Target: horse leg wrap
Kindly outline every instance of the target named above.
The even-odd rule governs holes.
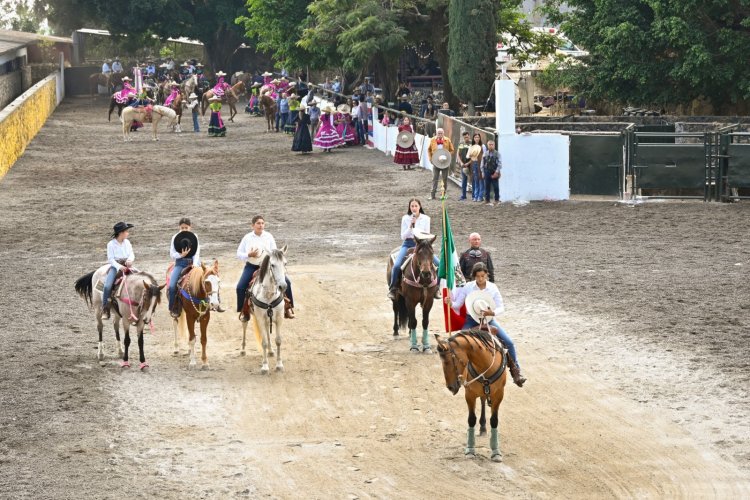
[[[467,433],[467,445],[465,451],[465,455],[475,455],[475,427],[469,427]]]
[[[417,334],[416,329],[409,329],[411,344],[412,351],[413,350],[415,349],[418,350],[417,343]]]
[[[422,344],[424,348],[429,348],[430,346],[429,335],[429,331],[425,328],[422,333]]]
[[[499,449],[499,437],[497,428],[491,428],[490,433],[490,439],[491,457],[493,461],[500,461],[502,457],[502,454]]]

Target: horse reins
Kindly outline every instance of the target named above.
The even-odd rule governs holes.
[[[273,309],[279,305],[283,300],[284,294],[280,293],[278,297],[273,300],[272,302],[268,303],[262,301],[256,297],[251,292],[250,297],[253,304],[265,310],[268,317],[269,325],[269,335],[273,334],[272,333],[273,322],[272,319],[273,313]]]
[[[458,373],[458,358],[451,344],[455,339],[448,339],[448,350],[453,358],[454,366],[456,369],[456,376],[459,381],[465,388],[477,381],[481,381],[483,387],[483,391],[490,405],[491,405],[490,386],[500,379],[507,365],[506,357],[503,355],[501,365],[493,375],[488,378],[484,376],[494,364],[499,350],[494,336],[490,332],[493,342],[493,357],[491,362],[485,370],[481,373],[477,373],[469,360],[466,365],[466,370],[473,379],[461,382],[463,375]]]
[[[403,278],[408,285],[419,288],[429,288],[433,287],[437,285],[437,277],[434,272],[432,268],[432,262],[430,265],[430,276],[433,278],[429,285],[423,285],[417,281],[409,279],[406,275],[405,272]],[[416,271],[414,268],[417,259],[416,246],[409,267],[411,271],[412,277],[416,278]]]

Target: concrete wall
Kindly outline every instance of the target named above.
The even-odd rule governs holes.
[[[2,75],[0,75],[0,109],[2,109],[16,98],[23,93],[23,76],[22,71],[14,71],[14,72]]]
[[[15,162],[23,153],[29,143],[41,128],[58,104],[58,87],[59,72],[46,78],[34,86],[0,111],[0,179],[8,172]],[[20,75],[16,77],[20,80]]]

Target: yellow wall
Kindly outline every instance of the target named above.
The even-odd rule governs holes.
[[[41,82],[32,95],[22,101],[17,100],[7,106],[18,106],[0,122],[0,180],[8,172],[15,162],[23,153],[27,146],[44,124],[56,107],[56,77],[52,77],[45,82]]]

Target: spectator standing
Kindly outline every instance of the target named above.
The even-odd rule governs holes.
[[[483,201],[484,195],[484,187],[482,166],[483,162],[483,157],[486,149],[482,142],[481,135],[478,133],[474,133],[472,140],[472,144],[467,153],[471,161],[472,173],[472,201],[479,202]]]
[[[411,104],[408,100],[408,94],[404,94],[400,96],[401,101],[398,106],[398,110],[401,112],[405,112],[409,115],[413,115],[413,108]]]
[[[433,155],[436,151],[444,149],[449,151],[451,155],[454,153],[455,149],[449,138],[445,137],[443,128],[438,128],[436,131],[436,137],[432,138],[428,150],[428,159],[432,162]],[[442,179],[442,183],[447,192],[447,182],[449,167],[448,165],[443,168],[437,168],[433,163],[433,184],[430,199],[435,200],[438,184],[438,179]]]
[[[461,184],[461,194],[459,201],[466,200],[466,193],[471,170],[471,162],[468,156],[468,150],[471,145],[471,139],[469,131],[463,131],[463,142],[458,147],[458,156],[457,161],[460,162],[462,183]]]
[[[487,146],[487,152],[484,158],[483,174],[485,179],[484,199],[486,204],[491,204],[490,199],[490,190],[494,188],[494,203],[498,204],[500,200],[499,195],[499,179],[501,175],[502,161],[499,153],[495,148],[495,141],[488,141]]]

